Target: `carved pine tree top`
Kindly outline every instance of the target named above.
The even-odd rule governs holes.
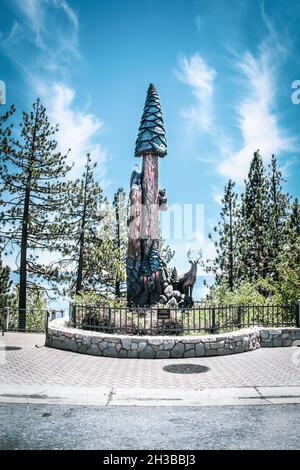
[[[160,102],[158,94],[154,85],[150,83],[148,90],[145,104],[135,148],[135,156],[139,157],[148,152],[150,152],[163,158],[167,153],[167,145],[163,120]]]

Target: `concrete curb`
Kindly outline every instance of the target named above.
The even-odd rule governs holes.
[[[262,404],[267,405],[300,403],[300,387],[247,387],[225,388],[211,388],[190,390],[178,389],[121,388],[95,387],[67,387],[63,386],[39,385],[22,386],[22,391],[15,385],[0,385],[0,403],[39,404],[73,405],[84,406],[154,406],[162,407],[169,406],[206,406],[257,405]]]

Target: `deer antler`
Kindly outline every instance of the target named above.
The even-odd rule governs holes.
[[[196,262],[199,263],[203,256],[203,254],[202,249],[199,249],[198,251],[198,255],[199,255]]]
[[[200,248],[198,251],[198,257],[195,257],[195,259],[192,259],[191,254],[191,249],[189,249],[187,253],[187,256],[188,260],[194,263],[198,264],[200,261],[203,255],[202,251]]]

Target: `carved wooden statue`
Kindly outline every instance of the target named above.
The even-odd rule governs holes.
[[[158,301],[163,289],[162,271],[163,265],[160,255],[159,241],[160,237],[158,210],[166,210],[166,194],[164,190],[158,191],[158,157],[164,157],[167,153],[167,146],[160,102],[157,92],[153,84],[149,85],[144,110],[142,117],[135,148],[135,156],[143,158],[141,175],[136,168],[131,176],[129,234],[127,264],[127,296],[129,304],[150,305]]]
[[[197,267],[201,256],[195,260],[190,259],[190,250],[188,254],[189,260],[192,265],[190,271],[177,280],[177,273],[172,279],[166,265],[160,257],[160,236],[158,210],[167,210],[167,200],[166,189],[158,189],[158,157],[164,157],[167,153],[167,146],[160,102],[157,92],[153,84],[149,85],[147,96],[135,148],[135,157],[142,157],[142,172],[136,164],[131,176],[130,203],[130,216],[128,222],[128,249],[126,269],[127,275],[127,299],[129,305],[138,306],[147,306],[158,303],[168,306],[187,306],[192,304],[192,297],[193,287],[196,281]]]

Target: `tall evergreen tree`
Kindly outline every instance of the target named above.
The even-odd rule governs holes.
[[[291,212],[289,218],[289,226],[291,235],[289,236],[294,237],[300,237],[300,207],[299,203],[298,198],[295,198],[291,205]]]
[[[10,292],[12,283],[10,279],[10,270],[8,266],[3,266],[2,260],[0,256],[0,307],[1,311],[4,307],[6,307],[10,306],[10,299],[11,295]]]
[[[31,282],[28,276],[49,276],[47,269],[39,264],[37,252],[51,249],[58,235],[52,224],[55,213],[61,209],[64,204],[64,196],[66,189],[66,184],[63,179],[69,169],[65,162],[66,157],[57,152],[57,143],[53,138],[59,127],[52,127],[48,120],[45,108],[37,98],[30,113],[24,112],[20,127],[20,139],[12,135],[2,135],[1,142],[2,163],[0,169],[0,177],[2,182],[1,193],[1,204],[4,209],[0,216],[1,227],[0,235],[5,247],[11,246],[18,248],[17,260],[20,256],[19,272],[20,276],[19,289],[19,329],[23,331],[26,327],[26,294]]]
[[[247,181],[245,183],[245,191],[242,196],[241,211],[241,219],[240,242],[241,260],[243,267],[241,274],[243,280],[255,281],[261,277],[265,278],[268,274],[270,269],[270,248],[269,206],[268,178],[267,180],[262,159],[258,151],[256,151],[251,163]]]
[[[95,255],[96,251],[102,243],[101,237],[98,232],[98,226],[100,222],[99,209],[100,205],[104,202],[103,191],[99,184],[95,181],[94,172],[97,163],[92,164],[90,154],[87,153],[85,169],[81,178],[70,183],[69,187],[68,202],[64,209],[60,214],[56,221],[57,226],[65,227],[61,233],[61,239],[56,245],[56,250],[60,252],[62,257],[59,261],[53,263],[52,268],[57,276],[57,280],[68,285],[68,290],[73,294],[77,294],[83,290],[89,290],[94,288],[97,281],[97,274],[101,268],[98,264],[99,259]]]
[[[270,243],[269,248],[269,254],[271,274],[277,279],[276,266],[278,257],[288,242],[288,226],[287,222],[289,203],[289,196],[283,190],[283,178],[282,173],[278,167],[275,155],[272,155],[271,163],[269,166],[269,187],[268,210],[268,222]]]
[[[294,257],[294,262],[300,264],[300,253],[299,249],[300,243],[300,207],[299,203],[298,198],[295,198],[291,205],[291,208],[289,216],[288,225],[288,249],[292,257]]]
[[[218,285],[223,284],[228,286],[231,292],[238,281],[239,275],[239,248],[238,244],[239,240],[239,227],[237,219],[238,211],[237,195],[234,190],[235,184],[231,179],[228,183],[225,187],[224,194],[222,201],[222,208],[220,214],[220,220],[218,224],[214,229],[217,235],[217,240],[215,241],[216,251],[216,257],[213,262],[208,268],[208,271],[214,274]],[[212,235],[209,233],[209,238],[213,239]]]

